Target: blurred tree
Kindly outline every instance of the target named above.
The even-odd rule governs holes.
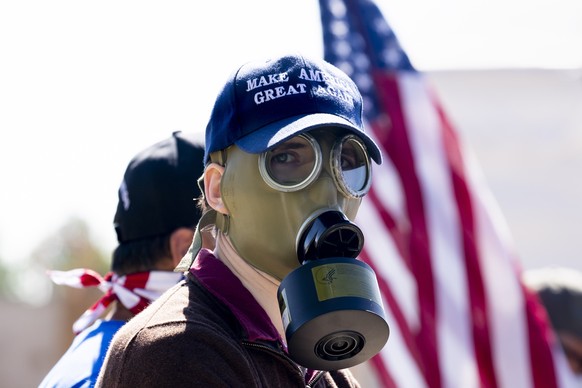
[[[18,282],[21,286],[20,295],[27,295],[29,303],[51,303],[52,307],[59,311],[58,333],[53,333],[59,340],[60,353],[64,352],[74,337],[71,327],[73,323],[81,314],[101,297],[102,293],[97,288],[81,289],[75,289],[65,286],[54,286],[46,274],[46,270],[68,270],[76,268],[90,268],[103,275],[109,270],[109,254],[104,254],[100,248],[93,242],[87,225],[82,219],[72,218],[67,221],[52,235],[43,240],[33,252],[30,257],[28,267],[23,273],[27,279],[34,279],[35,281]],[[34,301],[39,298],[44,300]]]
[[[23,260],[10,264],[0,261],[0,343],[4,349],[12,349],[8,352],[0,353],[0,375],[4,381],[33,381],[33,384],[16,385],[0,383],[0,386],[33,386],[39,383],[44,376],[68,347],[73,339],[72,324],[81,314],[103,295],[96,289],[74,289],[69,287],[53,285],[45,271],[50,269],[65,270],[76,268],[90,268],[104,275],[109,268],[110,254],[104,254],[101,248],[94,243],[87,225],[83,220],[72,218],[65,222],[33,249],[33,253]]]
[[[83,220],[76,218],[71,218],[60,227],[55,234],[43,240],[33,252],[31,256],[31,260],[34,265],[39,265],[47,269],[53,269],[66,270],[76,268],[90,268],[101,273],[108,270],[109,264],[108,255],[105,255],[94,243],[91,238],[87,224]]]
[[[0,298],[5,298],[7,295],[9,291],[8,282],[9,270],[4,264],[1,258],[0,259]]]
[[[76,268],[90,268],[102,274],[109,269],[109,254],[104,254],[102,250],[92,241],[88,227],[85,221],[77,218],[70,218],[56,232],[43,240],[26,260],[13,264],[7,264],[0,259],[0,296],[6,299],[35,305],[47,303],[51,296],[52,285],[45,273],[48,269],[66,270]],[[48,292],[39,292],[39,289],[43,289]],[[31,277],[36,282],[30,282]]]

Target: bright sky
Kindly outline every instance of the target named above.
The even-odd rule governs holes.
[[[12,264],[24,258],[44,239],[74,215],[85,219],[95,234],[96,241],[111,249],[116,245],[112,222],[117,200],[117,189],[128,161],[136,152],[178,130],[203,131],[217,89],[231,70],[249,59],[292,50],[319,56],[323,54],[318,5],[317,0],[143,1],[18,0],[0,2],[0,257]],[[424,70],[509,67],[582,68],[582,0],[377,0],[417,69]]]

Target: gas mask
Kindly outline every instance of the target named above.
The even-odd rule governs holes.
[[[368,191],[371,181],[371,163],[365,146],[358,136],[346,132],[338,136],[339,128],[324,127],[300,134],[279,144],[260,154],[247,153],[234,146],[223,151],[218,162],[226,166],[221,181],[221,196],[229,215],[217,214],[216,226],[229,238],[240,256],[253,266],[281,280],[278,297],[289,353],[294,360],[306,367],[325,370],[346,368],[364,362],[380,351],[388,339],[389,329],[385,319],[377,281],[373,270],[366,264],[355,259],[362,250],[364,241],[363,233],[353,222],[362,198]]]

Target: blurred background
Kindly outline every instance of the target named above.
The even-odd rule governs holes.
[[[315,0],[272,0],[193,2],[107,1],[97,2],[20,0],[0,4],[0,272],[0,385],[8,387],[35,387],[72,341],[71,323],[101,295],[94,290],[77,290],[52,286],[45,275],[46,269],[93,268],[104,275],[115,240],[112,222],[117,200],[117,190],[128,161],[136,152],[178,130],[202,133],[219,87],[231,70],[246,60],[291,50],[322,57],[323,53],[318,4]],[[523,268],[557,265],[582,269],[580,232],[582,187],[582,65],[582,3],[574,0],[538,1],[376,0],[416,68],[425,73],[458,132],[475,153],[489,185],[507,221]]]

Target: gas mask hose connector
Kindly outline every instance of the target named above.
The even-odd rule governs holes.
[[[337,257],[356,258],[363,248],[364,238],[362,231],[341,212],[331,210],[323,213],[316,217],[308,225],[298,241],[297,252],[298,258],[300,263],[324,258]]]

